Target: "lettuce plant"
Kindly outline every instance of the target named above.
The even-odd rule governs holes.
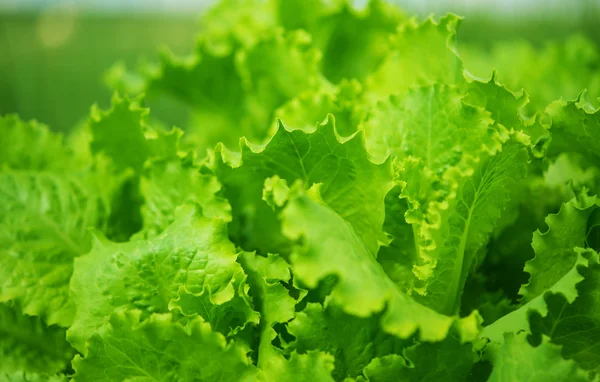
[[[519,79],[532,73],[531,67],[510,66],[510,73],[488,73],[486,79],[473,76],[464,62],[455,37],[462,19],[454,15],[417,21],[382,1],[373,0],[359,11],[344,1],[302,0],[223,0],[203,17],[196,51],[184,59],[165,52],[158,63],[131,70],[117,64],[106,77],[117,91],[108,110],[93,106],[87,122],[63,137],[37,121],[24,121],[11,114],[0,118],[0,380],[17,381],[583,381],[596,379],[600,370],[600,324],[599,201],[600,126],[597,110],[584,91],[548,101],[549,93],[572,89],[571,77],[594,84],[599,55],[588,42],[567,41],[570,57],[541,51],[538,62],[551,77]],[[191,116],[185,130],[165,127],[168,116],[151,114],[144,104],[168,97],[184,106]],[[547,92],[508,88],[500,80],[554,89]],[[564,62],[582,56],[588,70],[575,73]]]

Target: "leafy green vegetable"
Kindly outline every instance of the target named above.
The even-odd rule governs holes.
[[[64,138],[40,123],[11,115],[0,117],[0,327],[0,380],[15,381],[454,381],[596,381],[600,372],[600,264],[600,171],[598,110],[582,88],[587,85],[595,96],[600,58],[593,46],[578,38],[540,49],[509,44],[487,53],[462,46],[456,36],[462,19],[454,15],[417,21],[381,0],[371,0],[359,11],[346,0],[224,0],[203,15],[197,47],[187,59],[164,53],[159,62],[129,72],[121,65],[110,71],[109,80],[118,92],[107,110],[93,106],[88,120]],[[147,108],[142,94],[176,99],[192,116],[183,129],[172,128]]]

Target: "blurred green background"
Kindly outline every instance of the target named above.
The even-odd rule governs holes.
[[[60,1],[0,0],[0,114],[18,113],[25,119],[33,118],[48,124],[57,130],[67,130],[86,117],[93,102],[107,107],[112,93],[103,82],[104,72],[118,60],[133,68],[142,60],[155,60],[160,46],[167,46],[176,54],[190,53],[194,45],[198,16],[210,1],[175,0],[170,2],[88,0],[85,4]],[[463,52],[468,66],[479,75],[484,75],[491,69],[489,61],[480,60],[486,54],[494,55],[496,62],[502,58],[501,42],[524,43],[523,59],[527,59],[527,49],[543,47],[549,41],[562,41],[574,34],[585,36],[597,47],[600,42],[600,1],[586,0],[563,2],[550,0],[540,1],[436,1],[426,2],[405,0],[396,2],[409,14],[426,15],[432,13],[441,15],[451,11],[466,17],[458,36],[459,49]],[[512,58],[507,56],[499,66],[510,67]]]

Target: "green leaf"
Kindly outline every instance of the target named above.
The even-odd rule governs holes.
[[[115,95],[112,100],[112,107],[107,111],[103,111],[96,107],[92,108],[89,126],[93,136],[91,147],[94,153],[102,153],[111,158],[117,170],[122,170],[130,168],[139,173],[150,153],[144,132],[147,127],[147,117],[150,110],[140,107],[138,102]]]
[[[74,351],[67,342],[65,338],[65,329],[55,326],[48,326],[38,317],[27,316],[21,313],[18,305],[0,304],[0,360],[0,380],[5,380],[2,375],[11,375],[11,377],[6,377],[9,381],[18,380],[18,373],[41,373],[54,374],[65,369],[74,355]]]
[[[584,371],[580,369],[574,361],[562,359],[560,346],[549,343],[548,339],[544,337],[541,344],[535,348],[530,344],[525,333],[515,334],[505,334],[504,344],[495,351],[493,358],[493,369],[489,382],[503,382],[522,381],[541,382],[550,380],[555,381],[590,381]]]
[[[322,184],[321,191],[324,201],[352,225],[371,253],[375,254],[380,244],[387,242],[387,237],[381,229],[384,218],[384,198],[393,185],[389,161],[379,165],[371,162],[365,150],[362,135],[358,134],[347,138],[340,138],[337,134],[333,117],[329,118],[312,132],[290,131],[280,124],[277,132],[269,142],[261,147],[253,148],[245,140],[241,140],[241,157],[218,146],[214,165],[216,174],[223,185],[225,195],[232,205],[234,223],[232,231],[237,243],[248,250],[258,249],[262,252],[281,252],[286,250],[286,239],[281,237],[275,212],[261,199],[265,179],[276,175],[290,184],[299,179],[309,187],[317,182]]]
[[[589,89],[593,99],[600,96],[600,76],[596,69],[600,57],[597,45],[588,38],[582,35],[575,34],[558,40],[549,40],[540,45],[523,39],[514,40],[488,41],[484,50],[469,44],[460,44],[460,55],[463,60],[468,71],[479,77],[487,78],[494,68],[498,73],[498,80],[506,85],[510,89],[516,90],[525,88],[531,97],[530,111],[541,111],[550,103],[561,98],[572,99],[584,88]]]
[[[463,95],[460,88],[443,85],[435,85],[412,89],[403,95],[393,96],[378,103],[369,114],[366,120],[361,126],[365,131],[366,142],[369,153],[379,160],[391,154],[399,158],[410,156],[420,158],[428,169],[436,174],[440,174],[450,166],[456,166],[460,163],[469,166],[473,163],[464,163],[475,160],[473,156],[483,149],[498,150],[501,144],[498,131],[490,128],[492,121],[488,112],[481,108],[472,106],[463,102]]]
[[[92,135],[91,148],[94,153],[101,153],[111,159],[117,171],[128,169],[134,170],[137,176],[141,173],[145,162],[150,158],[169,158],[177,155],[179,141],[182,134],[180,130],[174,129],[168,133],[159,132],[151,128],[148,124],[149,109],[141,107],[139,99],[122,98],[116,93],[112,100],[111,108],[106,111],[100,110],[97,106],[93,106],[88,126]]]
[[[174,221],[176,208],[184,204],[199,204],[202,208],[204,214],[209,218],[213,217],[225,221],[231,221],[231,208],[225,199],[217,195],[222,187],[214,175],[207,173],[202,173],[203,169],[194,163],[194,156],[189,154],[185,157],[168,160],[161,160],[153,161],[144,171],[140,184],[140,192],[144,199],[144,203],[142,207],[143,233],[146,237],[152,237],[159,234]]]
[[[320,197],[316,189],[311,189],[312,198],[300,191],[296,187],[281,215],[283,232],[285,236],[294,241],[302,240],[295,247],[290,259],[298,279],[309,288],[316,288],[321,280],[329,276],[335,277],[337,282],[327,300],[329,304],[339,307],[346,313],[360,317],[367,317],[375,313],[383,312],[381,327],[383,331],[400,338],[407,338],[418,330],[420,338],[427,341],[439,341],[445,338],[455,319],[441,315],[421,305],[400,291],[396,285],[390,280],[359,237],[352,226],[322,201],[317,201]],[[466,319],[467,325],[477,325],[474,316]]]
[[[245,299],[244,295],[236,294],[245,291],[243,284],[245,277],[240,265],[236,261],[238,255],[233,245],[227,238],[226,222],[205,217],[202,212],[185,205],[178,213],[177,220],[157,237],[146,240],[136,240],[119,244],[96,238],[92,252],[77,259],[71,285],[71,291],[77,310],[73,324],[68,332],[68,340],[80,351],[85,353],[85,341],[105,320],[114,310],[138,308],[144,317],[151,313],[165,313],[176,308],[187,315],[200,314],[207,321],[227,334],[236,327],[227,327],[227,323],[238,323],[237,317],[231,311],[231,307],[247,305],[232,299]],[[241,312],[247,315],[241,324],[257,320],[250,308]],[[188,304],[194,307],[205,307],[194,312]]]
[[[335,356],[335,369],[333,373],[334,380],[342,380],[346,377],[355,377],[362,374],[363,369],[374,358],[400,351],[408,343],[381,331],[380,326],[381,314],[376,314],[370,317],[364,318],[357,317],[346,314],[338,308],[331,306],[325,309],[319,304],[309,303],[288,326],[289,332],[297,338],[292,344],[292,348],[301,353],[320,350]]]
[[[473,78],[469,78],[465,88],[466,95],[464,101],[469,104],[481,107],[489,111],[494,122],[501,125],[506,128],[524,132],[530,137],[533,154],[537,157],[543,156],[549,138],[549,134],[544,117],[538,113],[531,116],[528,115],[529,95],[523,89],[518,92],[513,92],[497,80],[497,71],[494,71],[489,81],[485,82]]]
[[[598,163],[600,146],[599,142],[600,136],[600,123],[596,115],[598,111],[589,102],[587,98],[587,94],[584,90],[578,97],[576,101],[566,101],[562,100],[554,102],[547,107],[546,111],[552,120],[552,126],[550,130],[552,139],[548,148],[548,156],[555,156],[561,153],[578,153],[586,156],[596,163]]]
[[[411,259],[417,259],[412,266],[413,282],[406,280],[402,282],[424,304],[444,314],[457,313],[464,284],[475,261],[475,255],[488,240],[510,196],[510,189],[525,176],[528,157],[525,144],[528,138],[519,134],[511,135],[501,126],[492,127],[489,115],[485,110],[465,104],[458,88],[442,85],[412,89],[407,94],[379,104],[365,124],[368,147],[377,156],[392,154],[403,160],[398,163],[398,177],[403,185],[400,197],[408,201],[408,208],[404,214],[406,220],[412,227],[412,236],[399,218],[391,228],[404,231],[395,233],[401,235],[405,243],[396,258],[387,250],[384,256],[385,268],[397,268],[389,273],[408,274],[406,267]],[[406,250],[414,246],[414,255]],[[406,207],[399,206],[400,212]]]
[[[534,258],[526,263],[524,270],[530,274],[529,282],[521,288],[520,293],[523,297],[524,302],[530,301],[546,292],[562,293],[570,303],[576,298],[577,294],[575,287],[582,279],[576,270],[577,258],[579,257],[575,248],[584,247],[586,238],[588,218],[598,205],[596,197],[582,193],[564,205],[556,215],[550,215],[545,219],[549,230],[544,233],[536,231],[533,236],[532,246],[536,254]],[[540,313],[545,314],[545,310]]]
[[[466,379],[478,357],[474,351],[471,343],[462,344],[457,338],[450,336],[441,342],[437,343],[419,343],[409,347],[403,352],[403,356],[392,354],[379,358],[374,359],[364,370],[364,374],[368,382],[407,381],[423,382],[444,380],[453,381],[461,381]]]
[[[325,352],[314,351],[304,354],[292,353],[290,359],[286,360],[282,357],[269,360],[268,368],[259,374],[258,381],[267,382],[334,382],[331,373],[334,367],[333,362],[333,357]]]
[[[218,333],[212,332],[210,326],[198,317],[184,326],[172,321],[171,314],[154,314],[144,321],[140,321],[141,311],[127,311],[113,314],[108,322],[92,335],[88,343],[88,354],[84,357],[77,356],[72,363],[76,373],[72,381],[138,380],[143,381],[159,380],[206,381],[252,381],[256,373],[243,351],[233,343],[227,344],[224,337]]]
[[[248,282],[250,286],[250,293],[257,308],[260,313],[260,333],[258,347],[257,364],[267,381],[274,374],[283,372],[287,367],[300,367],[299,365],[293,366],[284,358],[280,350],[273,345],[273,341],[277,338],[279,333],[274,328],[275,324],[287,323],[295,317],[295,307],[297,300],[291,296],[290,290],[285,286],[291,284],[291,271],[287,262],[279,256],[270,254],[266,257],[247,252],[241,255],[241,263],[248,276]],[[330,374],[329,368],[323,367],[323,373]],[[314,360],[318,361],[319,355]],[[299,362],[300,358],[295,360]]]
[[[289,290],[283,285],[291,283],[291,272],[288,264],[281,256],[271,254],[266,257],[247,252],[241,255],[241,263],[248,275],[248,282],[251,286],[250,293],[261,315],[260,326],[260,340],[258,350],[258,366],[261,370],[258,380],[263,381],[332,381],[333,359],[331,355],[317,351],[302,354],[292,353],[289,359],[284,358],[282,352],[271,343],[278,335],[273,326],[278,323],[286,323],[296,316],[295,308],[297,301],[291,296]]]
[[[440,202],[434,193],[419,199],[420,188],[427,187],[426,179],[420,172],[427,172],[421,166],[409,167],[399,175],[406,180],[406,186],[402,193],[413,207],[406,215],[416,231],[416,239],[419,261],[413,268],[416,277],[414,285],[417,300],[443,313],[451,314],[457,311],[465,281],[476,261],[476,255],[482,246],[486,243],[510,196],[509,191],[514,184],[526,174],[527,153],[523,145],[518,142],[508,142],[502,151],[492,156],[482,156],[481,161],[469,176],[459,177],[449,181],[448,196]]]
[[[559,212],[546,218],[548,229],[544,234],[539,231],[534,232],[532,244],[536,256],[526,263],[524,270],[530,274],[529,282],[521,287],[520,294],[524,295],[521,305],[518,309],[495,322],[484,329],[483,335],[494,341],[502,341],[502,335],[506,332],[517,332],[521,330],[529,330],[529,316],[533,310],[543,315],[548,314],[548,308],[545,301],[548,294],[559,294],[571,304],[578,297],[577,286],[583,279],[579,268],[589,266],[590,259],[597,256],[592,251],[581,248],[585,245],[589,215],[598,207],[596,197],[589,197],[584,191],[562,206]]]
[[[600,324],[600,311],[597,302],[597,297],[600,290],[600,267],[598,263],[598,254],[592,250],[586,254],[588,263],[576,267],[583,279],[577,286],[577,297],[571,304],[563,294],[559,293],[548,294],[544,295],[547,308],[547,315],[543,316],[536,312],[532,312],[530,320],[532,333],[537,336],[542,335],[549,337],[552,343],[562,346],[562,356],[567,359],[573,359],[585,370],[600,372],[600,353],[597,345],[600,340],[599,330]]]
[[[239,45],[246,47],[250,47],[256,44],[262,35],[277,25],[277,18],[275,12],[273,1],[241,0],[224,0],[215,3],[201,15],[200,30],[200,36],[204,39],[208,45],[216,50],[225,51],[233,49]]]
[[[9,150],[0,171],[0,281],[0,302],[15,300],[26,315],[41,316],[50,324],[69,325],[72,318],[73,308],[69,299],[68,286],[74,258],[88,251],[90,246],[89,228],[105,230],[110,212],[110,198],[120,179],[111,177],[102,162],[80,163],[58,135],[53,135],[44,126],[33,123],[25,123],[9,117],[0,120],[0,128],[20,143]],[[27,154],[25,150],[28,145],[38,151]],[[45,157],[45,153],[57,156],[52,159]]]
[[[177,58],[170,54],[164,54],[158,67],[145,70],[143,89],[152,97],[159,95],[168,95],[184,103],[193,114],[185,141],[199,151],[212,147],[219,142],[232,145],[239,136],[262,140],[266,137],[276,109],[303,91],[316,88],[323,83],[318,70],[319,53],[310,44],[310,38],[304,31],[294,31],[287,33],[277,28],[269,28],[256,36],[255,41],[247,47],[229,46],[224,47],[214,46],[210,43],[211,36],[200,40],[196,50],[191,57],[183,59]]]
[[[484,82],[473,79],[466,86],[467,94],[464,100],[471,105],[481,107],[489,111],[493,120],[497,123],[501,124],[508,128],[518,129],[524,121],[522,113],[525,106],[529,101],[528,94],[522,90],[518,93],[514,93],[498,82],[497,77],[497,73],[493,72],[492,76],[488,82]]]
[[[378,67],[386,57],[390,49],[389,40],[405,17],[397,7],[384,1],[376,0],[368,1],[364,8],[359,10],[351,1],[326,1],[322,0],[314,1],[319,5],[307,10],[311,1],[291,0],[293,1],[279,0],[282,20],[282,24],[288,28],[290,18],[294,20],[293,27],[306,29],[314,38],[314,45],[323,52],[321,71],[332,83],[337,83],[341,80],[355,78],[362,81]],[[299,10],[308,16],[305,21],[298,17]],[[301,4],[306,8],[301,10],[293,9]]]
[[[462,63],[456,52],[456,31],[462,19],[452,14],[449,14],[436,22],[432,17],[419,24],[416,19],[411,19],[401,25],[392,40],[392,47],[379,67],[365,79],[366,89],[376,97],[385,97],[391,94],[402,93],[412,87],[435,84],[458,84],[464,81],[462,73],[463,68]]]
[[[275,116],[283,121],[286,126],[294,129],[309,130],[325,119],[328,114],[334,114],[336,119],[336,127],[339,133],[345,136],[355,133],[358,129],[359,123],[363,120],[367,109],[366,102],[360,83],[354,80],[350,81],[343,80],[336,87],[330,88],[326,87],[313,91],[309,91],[302,93],[285,104],[275,112]]]
[[[418,255],[415,244],[415,232],[412,225],[407,222],[405,217],[409,207],[407,200],[400,197],[402,190],[402,186],[398,185],[388,193],[385,199],[385,219],[383,229],[391,238],[390,244],[381,247],[377,255],[377,260],[380,264],[390,279],[403,290],[411,290],[413,283],[413,266],[418,263]]]
[[[246,93],[245,98],[248,107],[247,111],[256,122],[256,128],[264,128],[268,126],[275,110],[286,102],[304,91],[318,88],[323,82],[318,67],[321,53],[312,47],[310,35],[302,31],[296,31],[285,33],[277,29],[268,34],[251,49],[240,51],[236,58],[237,67]],[[260,138],[264,137],[264,131],[262,136],[256,136]]]
[[[0,129],[3,138],[0,147],[0,170],[7,168],[18,170],[40,171],[51,170],[59,171],[64,170],[70,166],[70,152],[65,146],[62,135],[54,133],[46,126],[35,121],[24,122],[17,115],[8,115],[6,116],[0,116]]]

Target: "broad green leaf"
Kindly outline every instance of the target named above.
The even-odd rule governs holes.
[[[503,125],[507,128],[511,128],[518,129],[523,122],[523,109],[529,101],[528,94],[522,90],[515,94],[497,81],[497,72],[493,72],[489,81],[484,82],[473,79],[466,85],[466,93],[465,102],[485,109],[490,112],[492,118],[495,122]]]
[[[554,102],[547,107],[546,111],[552,120],[552,125],[550,130],[552,138],[548,148],[548,156],[555,156],[561,153],[576,153],[584,155],[595,163],[598,163],[600,148],[599,142],[600,136],[600,123],[597,116],[598,110],[593,107],[589,102],[587,98],[587,94],[584,90],[578,97],[576,101],[568,101],[560,100]]]
[[[167,160],[156,160],[149,164],[144,171],[140,183],[140,192],[144,199],[144,203],[142,207],[143,229],[143,235],[150,237],[158,235],[174,221],[176,208],[186,203],[191,204],[196,203],[201,206],[204,214],[210,218],[214,217],[226,221],[231,220],[231,208],[225,199],[216,195],[221,191],[221,186],[214,175],[202,172],[202,167],[194,163],[194,156],[189,153],[186,157]]]
[[[510,135],[501,125],[491,125],[490,114],[481,108],[464,104],[459,88],[441,85],[413,89],[403,96],[395,97],[378,105],[364,124],[370,152],[379,157],[391,154],[402,160],[398,163],[398,177],[403,187],[400,197],[409,203],[404,215],[407,223],[412,225],[412,235],[399,217],[390,227],[404,242],[395,259],[390,249],[386,249],[383,261],[390,274],[408,274],[406,267],[412,259],[417,259],[412,265],[413,281],[404,280],[402,284],[409,285],[408,291],[416,293],[416,298],[424,304],[444,314],[455,314],[459,307],[463,286],[475,260],[475,255],[488,240],[510,196],[510,189],[525,176],[528,157],[526,147],[522,142],[528,143],[527,137],[519,133]],[[400,203],[395,209],[402,211],[406,208]]]
[[[527,302],[549,291],[556,293],[561,292],[570,303],[576,298],[577,294],[575,287],[582,279],[576,270],[576,266],[578,255],[575,249],[585,245],[589,215],[599,206],[595,196],[588,196],[584,192],[564,205],[556,215],[550,215],[545,219],[548,229],[544,234],[537,230],[533,236],[532,246],[536,254],[534,258],[526,263],[524,270],[530,274],[529,282],[521,288],[520,293],[523,297],[523,301]],[[545,314],[545,310],[540,313]]]
[[[293,353],[287,360],[282,352],[271,343],[278,336],[272,325],[279,323],[286,323],[296,316],[295,307],[297,300],[290,296],[290,292],[282,283],[291,283],[291,271],[288,263],[281,256],[271,254],[266,257],[247,252],[241,255],[241,263],[248,276],[248,282],[250,286],[250,293],[261,316],[260,323],[260,340],[258,348],[258,360],[257,364],[260,369],[259,381],[332,381],[333,359],[331,355],[317,351],[306,354]]]
[[[442,85],[435,85],[412,89],[406,94],[391,97],[378,103],[361,126],[365,131],[368,153],[379,159],[391,154],[399,158],[410,156],[420,158],[429,170],[438,175],[447,168],[462,162],[477,160],[471,157],[482,149],[497,150],[500,145],[498,131],[489,127],[493,123],[489,113],[482,108],[469,105],[462,101],[463,95],[460,88]]]
[[[552,343],[562,346],[561,354],[566,359],[573,359],[585,370],[600,372],[600,354],[598,344],[600,340],[600,308],[597,302],[598,294],[600,290],[600,267],[598,263],[598,254],[590,250],[587,254],[587,266],[581,265],[577,268],[583,279],[577,286],[577,297],[571,304],[562,293],[547,294],[544,296],[547,307],[547,315],[543,316],[537,312],[533,312],[530,319],[531,323],[531,330],[534,335],[543,335],[549,337]]]
[[[65,339],[65,329],[54,325],[48,327],[42,319],[22,314],[18,306],[9,304],[0,304],[0,380],[18,380],[19,373],[41,373],[52,374],[63,371],[68,365],[75,352]]]
[[[414,207],[406,215],[416,230],[419,261],[413,270],[416,276],[415,287],[417,300],[443,313],[451,314],[457,311],[465,281],[476,260],[476,254],[487,241],[508,200],[510,188],[526,174],[527,152],[521,143],[512,141],[506,144],[502,151],[487,157],[483,155],[479,164],[469,176],[456,178],[450,181],[449,195],[441,202],[433,198],[420,199],[418,186],[413,189],[414,184],[423,185],[418,178],[423,178],[418,172],[421,167],[408,168],[406,172],[401,172],[400,177],[405,177],[406,185],[403,194]],[[413,199],[411,195],[418,196]]]
[[[577,190],[584,186],[594,187],[588,176],[593,172],[582,170],[577,163],[566,157],[561,156],[554,162],[549,163],[545,169],[543,164],[535,159],[528,165],[528,175],[511,189],[510,201],[497,224],[486,248],[484,258],[472,280],[477,282],[488,291],[493,293],[487,295],[502,304],[496,309],[480,298],[488,294],[484,291],[475,291],[473,287],[467,288],[472,298],[463,299],[463,309],[467,312],[477,308],[484,317],[487,325],[519,307],[518,302],[521,298],[519,291],[522,285],[527,283],[530,276],[524,270],[525,263],[534,257],[535,253],[531,243],[534,232],[545,225],[546,217],[559,211],[561,205],[574,197],[574,188],[570,185],[571,181]],[[501,315],[495,313],[491,316],[486,316],[486,311],[491,314],[490,307]],[[479,306],[476,300],[488,306]]]
[[[403,290],[410,290],[414,276],[413,271],[413,267],[418,261],[414,235],[416,233],[412,225],[407,222],[405,216],[409,208],[408,200],[400,198],[402,188],[399,184],[387,194],[385,201],[385,219],[383,229],[391,238],[390,244],[381,247],[377,255],[377,259],[388,276],[393,281]]]
[[[165,53],[157,68],[146,69],[143,75],[144,89],[152,97],[163,94],[173,97],[186,104],[193,115],[185,142],[200,152],[220,142],[231,145],[241,136],[261,140],[265,138],[276,109],[303,91],[319,87],[323,82],[318,70],[319,54],[310,44],[310,37],[303,31],[286,32],[277,28],[270,28],[259,35],[254,43],[247,47],[231,47],[221,48],[213,46],[205,39],[200,39],[196,50],[192,56],[184,59]]]
[[[567,360],[562,357],[560,346],[549,343],[548,338],[543,336],[542,343],[534,348],[529,342],[525,333],[516,334],[505,334],[503,345],[495,351],[493,358],[493,369],[489,382],[502,382],[525,381],[537,382],[554,381],[586,381],[590,380],[584,371],[580,369],[573,360]]]
[[[409,381],[420,382],[445,380],[450,381],[464,381],[479,357],[474,351],[471,343],[462,344],[457,338],[450,336],[441,342],[437,343],[419,343],[405,349],[402,356],[394,354],[387,355],[383,357],[374,359],[364,370],[364,374],[368,382],[379,382],[396,381],[400,382]]]
[[[257,380],[263,382],[331,382],[335,381],[331,375],[334,366],[333,364],[334,360],[332,355],[323,352],[313,351],[305,354],[292,353],[288,361],[282,357],[269,360],[267,368],[260,373]]]
[[[186,140],[202,149],[209,147],[220,141],[231,142],[232,138],[230,134],[236,138],[243,135],[253,136],[253,131],[243,119],[246,113],[244,105],[244,91],[241,77],[236,66],[235,52],[229,50],[223,51],[213,49],[205,42],[200,40],[195,51],[192,56],[184,59],[177,58],[170,54],[163,54],[158,68],[144,74],[144,88],[150,98],[162,94],[175,98],[194,111],[194,122],[200,130],[197,135],[189,131]]]
[[[344,78],[356,78],[361,80],[379,65],[389,50],[389,36],[395,32],[398,25],[404,18],[402,12],[395,6],[379,0],[370,0],[359,10],[353,2],[346,0],[271,0],[267,1],[253,0],[228,0],[219,3],[202,17],[201,34],[211,46],[215,46],[221,49],[232,49],[239,45],[245,48],[253,47],[260,42],[261,37],[278,25],[289,31],[301,29],[307,31],[313,38],[314,46],[323,53],[323,60],[319,69],[330,81],[336,83]]]
[[[266,129],[273,118],[274,111],[286,102],[304,91],[317,88],[323,83],[318,67],[320,52],[313,48],[310,43],[310,36],[302,31],[284,33],[280,30],[274,30],[249,50],[241,50],[236,57],[236,62],[246,94],[245,99],[248,115],[256,124],[255,129]],[[264,138],[266,131],[258,131],[263,135],[255,135],[256,138]]]
[[[320,350],[332,354],[335,358],[335,368],[332,376],[337,380],[342,380],[346,377],[355,377],[361,375],[364,367],[374,358],[401,351],[408,343],[381,331],[380,327],[381,313],[365,318],[357,317],[346,314],[338,308],[331,306],[325,309],[319,304],[309,303],[288,326],[289,332],[297,338],[291,345],[293,349],[301,353]]]
[[[479,77],[487,78],[494,68],[498,74],[498,80],[513,90],[526,89],[531,97],[530,111],[540,111],[550,103],[561,98],[573,100],[582,89],[588,88],[594,99],[600,95],[600,76],[596,70],[600,57],[597,44],[580,34],[553,41],[545,41],[540,45],[524,39],[514,40],[490,41],[484,49],[475,45],[461,44],[459,51],[468,71]]]
[[[302,93],[285,104],[275,112],[275,116],[283,121],[285,125],[293,129],[310,130],[318,123],[322,122],[328,114],[333,114],[336,119],[336,126],[339,133],[345,136],[350,135],[356,132],[360,123],[364,118],[367,108],[362,87],[359,82],[342,80],[335,88],[321,88],[315,91],[310,91]]]
[[[218,178],[223,185],[225,195],[232,205],[233,219],[232,233],[237,243],[248,250],[258,249],[263,252],[280,252],[286,249],[286,239],[279,234],[279,223],[273,210],[261,199],[265,179],[276,175],[290,184],[300,179],[308,187],[316,183],[322,183],[321,194],[325,202],[352,225],[369,250],[374,256],[380,244],[386,242],[387,238],[381,228],[384,220],[384,198],[393,185],[389,161],[378,165],[371,162],[364,148],[362,133],[346,138],[339,138],[332,116],[309,132],[299,130],[289,131],[281,123],[276,133],[268,143],[260,147],[253,148],[245,140],[241,140],[241,155],[227,151],[221,146],[217,147],[214,165]]]
[[[350,1],[326,1],[278,0],[280,11],[284,12],[282,22],[284,26],[291,24],[307,30],[314,38],[314,45],[323,52],[321,71],[331,82],[336,83],[345,78],[363,80],[382,63],[390,50],[390,38],[404,18],[401,12],[397,7],[380,0],[369,0],[363,9],[359,9]],[[304,8],[305,20],[299,21],[297,8]],[[306,9],[310,3],[318,3],[320,10]],[[333,3],[336,7],[335,11],[327,9],[327,5]],[[295,23],[288,22],[293,16]]]
[[[137,172],[141,171],[144,163],[151,153],[145,137],[145,129],[148,129],[147,118],[150,110],[140,107],[138,102],[114,95],[111,108],[105,112],[96,107],[92,108],[91,117],[89,123],[89,127],[92,133],[93,139],[91,143],[93,153],[102,153],[111,158],[117,170],[122,170],[130,168]]]
[[[277,16],[274,7],[274,1],[248,0],[223,0],[216,3],[203,13],[199,25],[201,38],[205,39],[208,45],[219,50],[226,50],[233,49],[239,45],[246,47],[250,47],[256,44],[262,35],[277,25]]]
[[[86,127],[91,137],[90,142],[91,151],[95,154],[108,158],[117,174],[125,174],[127,181],[123,184],[117,197],[112,201],[112,214],[109,221],[108,237],[118,241],[125,241],[142,228],[141,204],[143,203],[140,193],[140,178],[145,165],[148,160],[169,159],[177,159],[179,144],[182,133],[179,129],[174,129],[167,133],[155,130],[147,124],[149,110],[141,107],[139,99],[122,98],[115,94],[110,110],[102,111],[96,106],[92,108],[91,116]]]
[[[0,146],[0,170],[11,168],[17,170],[40,171],[53,170],[60,171],[70,167],[70,150],[65,147],[62,135],[54,133],[46,126],[35,121],[22,121],[17,115],[0,116],[0,131],[2,135],[2,142]]]
[[[272,343],[279,336],[274,328],[274,324],[283,324],[294,318],[296,299],[291,296],[289,291],[286,287],[291,281],[291,272],[286,261],[277,255],[269,255],[265,257],[246,252],[240,256],[240,263],[248,276],[249,294],[256,309],[259,313],[260,319],[257,323],[258,329],[258,338],[256,352],[257,366],[268,376],[270,368],[276,364],[282,367],[284,363],[283,355]]]
[[[141,107],[139,99],[122,98],[116,93],[112,100],[111,109],[104,111],[95,106],[92,108],[91,115],[88,125],[92,138],[90,145],[93,153],[101,153],[111,159],[117,171],[122,171],[126,169],[132,169],[139,176],[146,161],[152,158],[176,158],[182,133],[179,129],[174,129],[166,134],[151,128],[147,121],[149,113],[149,109]]]
[[[486,82],[471,78],[465,86],[466,95],[464,99],[466,103],[483,108],[490,112],[491,117],[495,123],[500,124],[506,128],[524,132],[530,137],[533,152],[534,156],[539,157],[543,156],[545,148],[549,139],[549,134],[544,117],[540,114],[528,115],[527,108],[530,102],[528,94],[523,89],[518,92],[513,92],[500,83],[497,78],[497,72],[494,71],[489,81]]]
[[[317,189],[311,189],[312,198],[296,188],[291,192],[289,201],[281,214],[283,234],[293,241],[301,240],[301,244],[295,246],[290,259],[297,278],[309,288],[316,288],[320,281],[329,276],[335,277],[337,281],[327,299],[327,303],[338,307],[346,313],[360,317],[367,317],[377,313],[382,313],[381,324],[382,331],[401,338],[406,338],[418,331],[420,338],[426,341],[440,341],[446,337],[451,326],[456,322],[454,318],[442,315],[416,302],[410,297],[406,295],[390,280],[359,237],[352,226],[322,201],[313,200],[319,198]],[[476,317],[465,318],[465,326],[477,326]]]
[[[589,266],[590,259],[597,256],[593,251],[584,249],[589,216],[597,207],[596,197],[589,197],[585,192],[579,194],[569,202],[564,204],[558,213],[554,215],[550,215],[545,219],[548,229],[544,234],[537,230],[533,235],[532,246],[536,256],[527,262],[524,269],[530,276],[528,283],[523,285],[519,292],[523,297],[521,304],[517,310],[501,318],[484,329],[483,335],[494,341],[502,341],[504,332],[517,332],[523,330],[529,331],[529,316],[533,310],[545,315],[549,312],[546,302],[548,294],[560,294],[568,303],[572,303],[578,297],[577,284],[583,280],[580,268]]]
[[[11,117],[0,119],[1,130],[18,143],[5,152],[0,172],[0,302],[15,300],[26,315],[41,316],[50,324],[69,325],[73,314],[68,287],[74,258],[87,252],[90,247],[89,228],[105,231],[110,210],[110,198],[120,179],[112,178],[101,161],[83,164],[76,161],[69,149],[58,135],[53,135],[45,126],[34,123],[23,123]],[[36,151],[26,152],[27,146]]]
[[[226,335],[240,325],[256,320],[254,313],[246,307],[247,303],[231,300],[247,298],[239,292],[245,292],[243,271],[236,261],[238,255],[233,245],[227,238],[226,222],[205,217],[200,210],[185,205],[180,210],[176,219],[164,232],[154,238],[117,244],[103,239],[96,239],[91,252],[77,259],[71,285],[71,291],[77,310],[73,324],[68,332],[68,340],[80,351],[85,353],[86,348],[85,341],[105,320],[114,310],[138,308],[144,317],[152,313],[164,313],[176,309],[189,316],[196,314],[200,315],[217,330],[223,330]],[[244,307],[241,318],[231,311],[236,306]],[[199,309],[192,310],[190,305]]]
[[[390,51],[386,55],[381,65],[368,76],[365,81],[367,90],[378,97],[385,97],[391,94],[401,93],[415,86],[421,86],[435,84],[458,84],[464,82],[462,62],[457,55],[456,48],[456,30],[462,19],[450,13],[436,22],[432,17],[419,24],[416,19],[411,19],[402,24],[392,39]]]
[[[133,310],[113,314],[110,318],[88,341],[88,351],[85,357],[77,356],[72,363],[76,373],[72,381],[86,381],[128,380],[145,381],[168,380],[195,381],[252,381],[256,373],[243,351],[233,343],[228,344],[221,334],[213,332],[210,326],[199,317],[192,320],[184,326],[173,321],[170,314],[153,314],[146,320],[140,320],[141,312]]]

